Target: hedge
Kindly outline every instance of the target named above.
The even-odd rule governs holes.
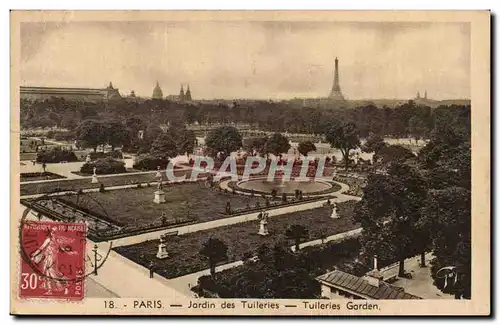
[[[95,166],[96,170],[96,174],[111,174],[124,173],[126,172],[125,163],[122,161],[117,160],[107,157],[109,158],[102,158],[92,162],[86,163],[81,167],[80,172],[88,174],[93,174]]]
[[[168,159],[151,155],[139,155],[135,160],[133,167],[134,169],[143,170],[157,170],[158,166],[163,170],[167,168],[169,161]]]
[[[39,152],[37,155],[36,161],[39,163],[58,163],[64,161],[69,162],[73,162],[78,161],[78,159],[74,152],[64,149],[59,148],[61,147],[55,147],[50,149]]]

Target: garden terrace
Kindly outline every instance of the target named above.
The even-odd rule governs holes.
[[[66,195],[58,197],[62,202],[88,212],[92,215],[101,215],[105,209],[105,215],[116,223],[126,227],[123,233],[135,231],[139,229],[148,229],[161,228],[163,224],[173,225],[188,221],[197,222],[203,222],[232,216],[225,212],[226,203],[230,202],[232,209],[244,209],[247,205],[254,206],[258,200],[263,207],[264,203],[263,198],[226,194],[206,188],[202,182],[166,185],[163,189],[166,194],[166,203],[160,204],[153,203],[154,193],[158,188],[155,186],[124,189],[84,194],[92,199],[79,200],[77,195]]]
[[[29,173],[21,173],[20,176],[20,182],[34,181],[41,180],[43,180],[64,179],[65,177],[54,173],[48,172],[33,172]]]
[[[49,181],[36,183],[20,184],[20,191],[21,195],[29,195],[45,193],[49,193],[69,191],[76,191],[80,189],[84,189],[99,188],[101,183],[106,187],[124,185],[129,185],[141,183],[154,182],[158,180],[155,178],[156,172],[152,172],[146,173],[128,175],[104,176],[98,176],[99,183],[92,184],[90,178],[78,179],[70,179]],[[185,175],[188,179],[191,175],[191,171],[181,170],[175,170],[173,175],[180,176]],[[200,173],[199,178],[206,176],[206,175]],[[164,171],[162,173],[164,179],[166,179]]]
[[[162,260],[156,258],[159,240],[154,240],[128,246],[114,248],[118,253],[141,265],[147,267],[151,261],[155,261],[155,271],[166,278],[174,278],[209,268],[207,261],[198,253],[202,246],[210,237],[219,238],[228,246],[228,260],[221,263],[223,264],[243,259],[244,255],[249,254],[256,255],[256,251],[260,245],[265,244],[271,247],[286,240],[285,235],[286,229],[291,225],[297,224],[305,226],[309,231],[309,237],[306,241],[312,240],[352,230],[360,226],[353,221],[352,213],[355,202],[350,201],[338,204],[338,214],[342,217],[338,219],[330,219],[331,207],[324,207],[272,217],[268,219],[270,236],[261,236],[257,234],[259,227],[259,221],[252,221],[190,233],[178,236],[166,237],[166,244],[170,257]],[[291,246],[294,242],[290,241],[286,244]]]

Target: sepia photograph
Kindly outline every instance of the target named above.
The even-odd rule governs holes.
[[[490,311],[490,135],[489,50],[490,11],[436,12],[234,11],[125,12],[11,11],[11,314],[189,315],[488,315]]]

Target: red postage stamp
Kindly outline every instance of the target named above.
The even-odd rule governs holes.
[[[53,298],[79,300],[84,298],[84,290],[86,235],[86,225],[81,223],[73,223],[29,221],[23,224],[20,235],[21,261],[19,289],[21,298]]]

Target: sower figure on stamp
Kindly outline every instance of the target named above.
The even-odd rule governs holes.
[[[65,254],[72,255],[79,254],[75,251],[72,251],[70,244],[75,240],[64,236],[54,236],[54,231],[57,229],[53,229],[49,229],[47,237],[39,248],[33,252],[30,258],[35,264],[41,265],[41,271],[44,276],[42,279],[44,288],[48,291],[44,294],[51,295],[53,290],[58,291],[64,290],[64,294],[68,294],[68,283],[58,280],[64,280],[64,275],[59,270],[60,265],[59,254]]]

